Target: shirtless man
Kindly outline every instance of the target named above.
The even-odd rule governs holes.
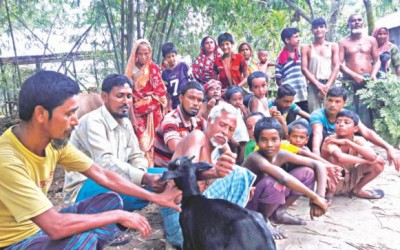
[[[339,72],[340,67],[339,62],[339,49],[338,44],[326,41],[325,36],[328,30],[327,28],[326,21],[322,18],[318,18],[313,20],[311,29],[314,36],[314,40],[312,44],[302,46],[301,51],[302,58],[301,59],[301,66],[303,74],[309,82],[308,89],[308,105],[310,113],[317,109],[322,107],[324,98],[332,85],[335,81]]]
[[[186,136],[178,145],[174,154],[173,159],[182,156],[195,156],[192,162],[206,161],[212,164],[213,168],[202,173],[203,179],[215,179],[212,183],[203,193],[207,198],[217,198],[224,199],[237,204],[243,207],[247,204],[251,187],[255,179],[255,175],[246,169],[235,165],[236,155],[230,151],[227,143],[232,137],[236,127],[236,110],[232,105],[225,103],[221,103],[215,107],[211,111],[207,121],[208,126],[205,131],[195,130]],[[174,238],[175,242],[171,242],[173,245],[182,246],[183,241],[182,234],[179,224],[179,213],[171,211],[168,217],[164,216],[164,223],[167,235],[170,239]],[[175,235],[168,235],[172,233]]]
[[[339,43],[339,49],[340,71],[344,74],[344,78],[351,81],[354,92],[353,95],[353,103],[355,108],[355,112],[360,116],[362,122],[369,128],[373,128],[372,117],[371,111],[365,106],[357,95],[355,95],[356,90],[360,89],[365,87],[367,77],[373,80],[375,79],[380,67],[379,55],[377,42],[375,38],[371,36],[362,35],[363,23],[363,17],[359,14],[352,14],[348,19],[348,28],[352,31],[350,35],[341,39]]]

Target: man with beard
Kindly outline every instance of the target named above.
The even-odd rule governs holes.
[[[223,102],[211,109],[207,122],[207,128],[203,131],[199,130],[195,130],[188,134],[177,146],[172,159],[183,156],[194,157],[193,162],[205,161],[213,165],[212,169],[202,172],[201,177],[205,180],[212,180],[211,184],[205,187],[203,194],[208,198],[215,199],[224,199],[243,207],[246,206],[249,199],[250,191],[255,178],[254,174],[245,168],[235,165],[236,159],[236,155],[229,150],[228,142],[232,137],[236,127],[236,109],[231,105],[225,102]],[[182,231],[179,225],[179,213],[171,210],[161,209],[167,240],[175,246],[182,247],[183,241]]]
[[[49,71],[40,71],[24,81],[19,94],[19,114],[21,122],[5,131],[0,138],[0,205],[0,249],[66,249],[75,246],[90,249],[101,249],[122,232],[116,224],[135,229],[139,231],[144,238],[151,234],[151,229],[147,219],[138,214],[123,211],[121,198],[115,193],[111,192],[98,195],[66,208],[58,212],[46,196],[52,182],[56,165],[58,164],[68,171],[78,171],[102,185],[116,192],[149,200],[158,204],[180,210],[173,200],[182,192],[175,190],[169,190],[161,194],[151,193],[135,185],[113,172],[102,168],[68,142],[66,140],[71,134],[78,121],[76,114],[79,89],[79,85],[70,78],[57,72]]]
[[[138,140],[128,119],[129,109],[132,102],[132,89],[130,80],[124,75],[118,74],[111,74],[104,79],[102,86],[102,90],[101,97],[104,104],[99,108],[85,115],[79,120],[79,124],[73,133],[70,140],[72,144],[83,152],[103,168],[110,170],[122,176],[126,179],[139,186],[145,186],[150,187],[157,192],[161,192],[166,187],[160,185],[157,181],[159,177],[156,170],[152,168],[147,169],[148,163],[138,144]],[[64,200],[67,202],[78,202],[102,193],[109,192],[109,190],[99,185],[78,172],[73,171],[65,173],[64,192]],[[142,208],[148,204],[146,200],[120,194],[124,204],[124,210],[131,211]]]
[[[359,14],[351,14],[347,23],[351,33],[350,35],[341,39],[339,43],[339,53],[340,69],[343,74],[345,79],[350,81],[353,92],[353,101],[354,111],[359,115],[362,122],[365,125],[369,128],[373,128],[373,123],[372,119],[373,117],[372,110],[368,108],[356,94],[356,91],[365,87],[366,79],[375,80],[381,64],[379,58],[378,46],[375,37],[364,35],[362,34],[363,24],[363,17]]]
[[[179,95],[179,100],[180,104],[177,108],[166,115],[160,125],[156,130],[155,150],[155,157],[154,162],[156,167],[167,167],[167,165],[171,159],[178,143],[188,134],[194,130],[204,130],[206,124],[205,119],[198,115],[204,96],[204,90],[202,85],[197,82],[188,82],[182,89]]]

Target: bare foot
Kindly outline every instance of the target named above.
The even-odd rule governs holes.
[[[272,221],[279,224],[298,225],[306,225],[306,223],[303,219],[296,217],[293,216],[287,213],[286,210],[282,210],[282,211],[277,210],[271,219],[272,219]]]
[[[286,239],[287,237],[287,235],[286,235],[280,230],[274,226],[273,226],[269,220],[267,220],[266,223],[269,230],[275,240]]]

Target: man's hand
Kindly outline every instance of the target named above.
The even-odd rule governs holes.
[[[222,148],[222,150],[223,154],[218,158],[214,166],[219,177],[224,177],[226,176],[232,171],[235,164],[237,155],[231,151],[228,144],[225,144]]]
[[[156,193],[157,198],[153,201],[158,205],[163,207],[167,207],[176,210],[180,212],[181,210],[180,205],[179,207],[176,203],[180,202],[181,200],[182,195],[182,191],[177,188],[178,187],[173,187],[169,185],[167,185],[163,193],[157,194]]]
[[[121,213],[119,223],[120,224],[125,227],[135,229],[140,232],[142,238],[146,238],[150,236],[152,232],[151,228],[149,223],[145,217],[136,213],[119,210],[117,212]]]
[[[317,196],[310,201],[310,216],[312,220],[315,217],[313,216],[317,217],[321,216],[326,213],[326,212],[328,208],[328,204],[325,198],[323,198],[317,195]]]
[[[363,84],[366,80],[362,75],[356,74],[353,76],[353,80],[358,84]]]
[[[145,185],[150,186],[155,193],[159,193],[163,192],[166,186],[166,182],[164,183],[157,182],[159,181],[157,180],[161,178],[161,175],[159,174],[153,174],[145,173],[145,174],[142,179],[142,184]]]
[[[277,108],[276,106],[272,106],[269,110],[271,115],[271,117],[275,118],[277,120],[281,123],[282,126],[287,124],[286,123],[286,122],[281,113]]]
[[[331,181],[336,184],[343,179],[342,174],[342,172],[343,168],[339,166],[335,165],[326,165],[327,174],[328,178],[328,182]]]
[[[389,162],[389,163],[391,166],[394,162],[395,169],[398,171],[400,171],[400,156],[396,150],[392,147],[387,150],[387,158]]]

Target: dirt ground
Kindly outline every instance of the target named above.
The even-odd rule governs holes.
[[[380,200],[368,200],[343,196],[335,197],[331,206],[326,215],[311,221],[308,214],[308,199],[302,198],[293,206],[289,212],[302,218],[308,221],[306,226],[293,226],[283,225],[279,226],[289,237],[288,239],[276,241],[278,250],[293,250],[297,249],[316,250],[336,249],[383,250],[400,249],[400,174],[394,170],[393,166],[386,166],[385,171],[375,180],[369,184],[369,188],[379,188],[385,190],[385,197]],[[165,249],[165,236],[162,227],[162,221],[160,216],[158,207],[155,205],[151,205],[138,212],[147,217],[153,229],[153,233],[148,239],[144,240],[140,238],[137,232],[133,231],[126,233],[132,237],[132,241],[126,245],[118,247],[108,247],[107,250],[120,249],[124,250],[139,249]],[[52,188],[49,193],[51,201],[58,207],[62,207],[62,195],[63,171],[57,171],[55,177]],[[386,158],[386,154],[380,150],[379,153]]]

